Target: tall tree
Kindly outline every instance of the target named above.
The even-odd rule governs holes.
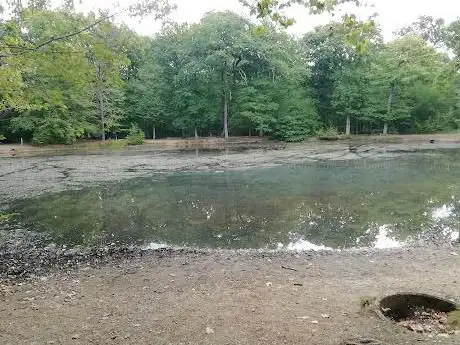
[[[415,22],[408,26],[401,29],[396,32],[399,36],[413,35],[417,35],[421,37],[424,41],[431,44],[435,47],[440,48],[445,47],[446,43],[447,34],[444,19],[440,18],[435,19],[434,17],[425,15],[419,17],[418,21]]]

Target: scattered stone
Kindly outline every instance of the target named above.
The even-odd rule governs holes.
[[[214,334],[214,330],[212,328],[208,327],[206,327],[206,334],[210,335],[213,334]]]
[[[77,334],[74,334],[74,336],[73,334],[71,338],[74,340],[76,340],[80,338],[81,337]]]

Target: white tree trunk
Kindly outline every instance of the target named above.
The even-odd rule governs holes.
[[[195,125],[194,132],[195,138],[198,139],[198,131],[196,126]]]
[[[224,134],[225,139],[228,140],[229,136],[228,129],[228,100],[226,94],[224,97]]]
[[[103,78],[103,73],[101,64],[99,63],[96,70],[96,74],[98,81],[100,85],[98,85],[98,98],[100,118],[102,130],[102,142],[105,142],[105,120],[104,105],[103,84],[102,86]]]
[[[99,99],[100,107],[100,116],[102,128],[102,142],[105,142],[106,137],[105,134],[105,121],[104,106],[102,96],[100,96],[100,101]]]
[[[156,129],[155,125],[153,125],[153,128],[152,137],[154,141],[156,138]]]
[[[384,135],[388,134],[388,122],[385,122],[384,124],[383,133]]]
[[[348,137],[351,133],[351,121],[350,116],[347,116],[346,123],[346,134]]]

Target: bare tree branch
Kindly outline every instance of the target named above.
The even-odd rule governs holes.
[[[64,40],[78,35],[89,30],[103,22],[114,17],[115,16],[123,12],[124,11],[121,11],[110,15],[102,17],[98,20],[77,31],[67,34],[60,36],[54,37],[54,36],[49,39],[48,40],[41,43],[34,47],[33,50],[37,50],[45,46],[54,42]]]

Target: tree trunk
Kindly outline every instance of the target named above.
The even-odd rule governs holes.
[[[105,142],[106,137],[105,134],[105,118],[104,109],[103,98],[101,94],[99,98],[100,115],[102,130],[102,142]]]
[[[155,125],[153,125],[152,130],[152,139],[155,140],[156,138],[156,129]]]
[[[348,114],[346,121],[346,134],[348,137],[351,133],[351,119],[349,115]]]
[[[195,139],[198,139],[198,131],[196,126],[195,125],[194,131]]]
[[[229,137],[228,128],[228,100],[226,94],[224,94],[224,107],[223,112],[224,130],[224,136],[227,141]]]
[[[259,130],[259,137],[263,137],[263,133],[264,135],[263,131],[262,124]]]
[[[249,129],[249,134],[248,132],[250,138],[252,135],[250,127]]]
[[[105,123],[104,104],[102,84],[103,77],[102,74],[102,67],[100,63],[99,63],[96,70],[97,78],[99,82],[98,99],[99,97],[99,106],[100,118],[102,130],[102,142],[105,142],[106,137],[105,136]]]
[[[392,83],[390,84],[388,101],[387,110],[387,117],[384,122],[384,125],[383,134],[388,134],[388,122],[390,119],[390,115],[391,115],[393,100],[394,102],[395,87],[394,83]]]

